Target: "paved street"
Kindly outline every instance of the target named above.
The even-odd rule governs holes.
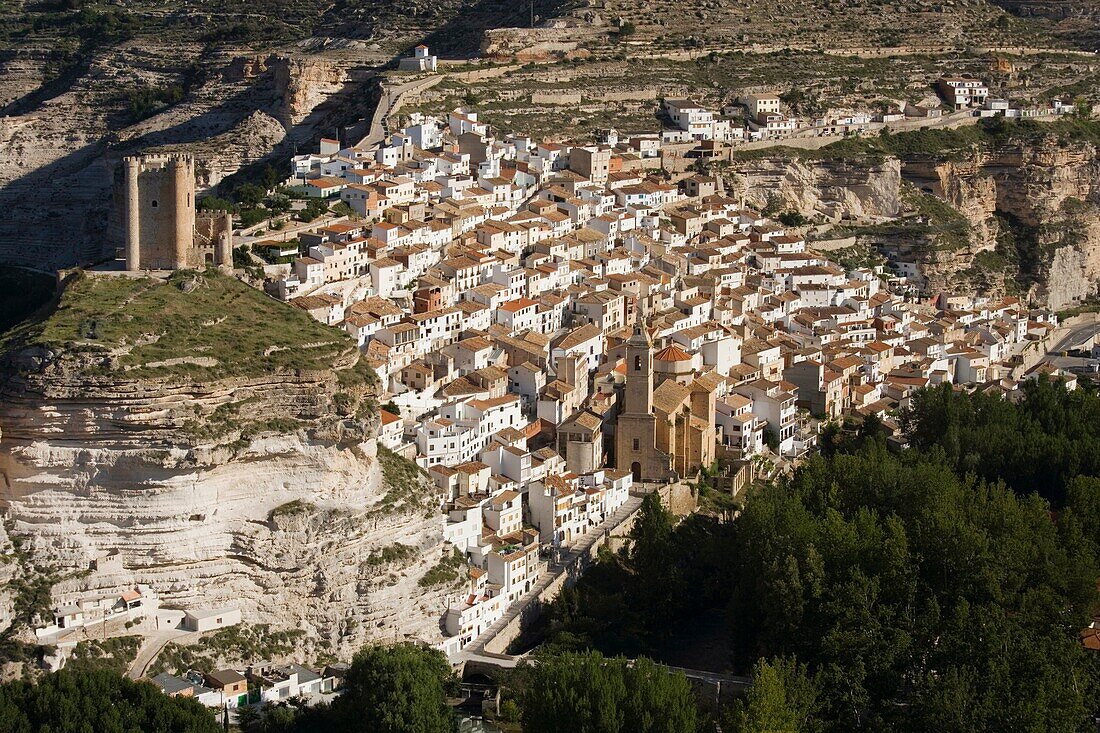
[[[383,86],[382,96],[372,118],[370,129],[365,137],[358,143],[358,147],[369,149],[374,146],[380,144],[386,139],[387,131],[386,121],[390,114],[398,110],[401,106],[403,95],[409,92],[419,92],[437,84],[446,77],[442,74],[436,74],[423,79],[419,79],[393,87]]]
[[[146,675],[150,666],[157,656],[169,642],[198,636],[197,633],[174,628],[154,633],[146,637],[144,642],[128,671],[127,676],[131,679],[138,679]]]
[[[1049,351],[1055,354],[1065,351],[1073,349],[1093,336],[1100,334],[1100,321],[1083,324],[1072,329],[1053,346]]]

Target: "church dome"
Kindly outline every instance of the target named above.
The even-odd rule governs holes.
[[[685,362],[691,363],[693,357],[681,348],[675,345],[669,345],[654,355],[654,362],[664,362],[668,363]]]

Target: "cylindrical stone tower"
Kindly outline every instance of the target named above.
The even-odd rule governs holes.
[[[227,269],[232,269],[233,265],[232,242],[232,216],[227,212],[222,216],[221,230],[218,236],[216,253],[215,254],[215,263],[220,267]]]
[[[124,159],[125,178],[125,196],[126,232],[125,261],[127,271],[137,271],[141,269],[140,245],[141,241],[141,224],[139,193],[139,176],[141,168],[141,159],[134,157],[128,157]]]
[[[174,256],[176,269],[189,267],[189,258],[193,250],[195,217],[193,197],[194,183],[194,173],[190,155],[173,154],[169,164],[172,177],[172,191],[174,211]]]

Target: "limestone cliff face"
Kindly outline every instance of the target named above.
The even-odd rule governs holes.
[[[555,28],[493,28],[484,31],[480,47],[481,55],[499,60],[527,62],[559,58],[563,59],[582,58],[591,54],[580,47],[585,40],[594,40],[607,33],[606,29],[598,27],[573,27]]]
[[[820,214],[832,220],[897,216],[899,212],[900,163],[895,159],[888,159],[880,163],[851,162],[842,160],[806,160],[783,156],[733,161],[731,175],[727,176],[727,191],[729,196],[745,198],[747,204],[761,206],[768,204],[768,196],[780,196],[783,207],[797,210],[806,215]]]
[[[416,583],[442,550],[442,530],[433,489],[420,480],[396,487],[386,478],[373,440],[375,418],[366,410],[359,417],[338,415],[351,402],[373,399],[368,389],[350,390],[331,372],[277,374],[208,382],[132,379],[115,371],[90,377],[86,368],[74,369],[74,356],[32,352],[9,362],[0,395],[0,497],[13,533],[23,538],[35,565],[58,567],[60,576],[86,568],[90,559],[113,550],[120,552],[124,573],[79,575],[54,587],[54,597],[73,591],[115,590],[137,582],[150,584],[167,604],[183,608],[240,607],[247,621],[308,631],[298,658],[350,651],[371,637],[409,634],[430,641],[437,639],[443,592],[425,593]],[[413,549],[382,568],[371,557],[396,542]]]
[[[87,70],[73,72],[64,91],[37,104],[15,105],[0,120],[0,227],[0,261],[50,269],[76,266],[113,254],[113,243],[101,236],[109,216],[114,167],[121,156],[158,148],[190,151],[198,161],[199,189],[205,191],[241,168],[269,157],[273,164],[319,134],[329,135],[347,121],[369,116],[367,95],[351,95],[347,69],[364,62],[363,52],[339,62],[312,56],[293,57],[206,49],[200,42],[189,45],[166,41],[161,46],[137,41],[96,53]],[[131,121],[126,101],[131,93],[182,84],[192,65],[201,69],[205,83],[195,82],[181,101],[144,120]],[[33,97],[29,92],[40,83],[47,57],[0,60],[0,103]]]
[[[346,68],[323,59],[314,57],[295,57],[277,56],[269,59],[268,63],[272,70],[276,90],[281,96],[281,103],[276,111],[276,116],[289,127],[299,124],[323,101],[338,91],[348,79]]]
[[[196,158],[196,187],[200,190],[211,190],[225,178],[243,167],[258,161],[281,144],[287,137],[286,129],[276,118],[262,111],[257,110],[226,132],[204,141]]]
[[[966,217],[972,226],[972,247],[945,262],[931,264],[933,274],[945,268],[956,272],[969,266],[975,254],[994,249],[1005,222],[1010,222],[1022,274],[1033,281],[1030,297],[1054,310],[1095,293],[1100,276],[1100,162],[1095,146],[1085,143],[1063,144],[1052,138],[1039,143],[1014,143],[988,151],[974,152],[959,160],[939,160],[923,157],[906,160],[902,174],[922,189],[946,200]]]

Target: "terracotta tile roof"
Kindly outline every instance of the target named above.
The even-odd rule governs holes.
[[[654,360],[668,362],[691,361],[692,356],[676,345],[669,345],[654,355]]]

